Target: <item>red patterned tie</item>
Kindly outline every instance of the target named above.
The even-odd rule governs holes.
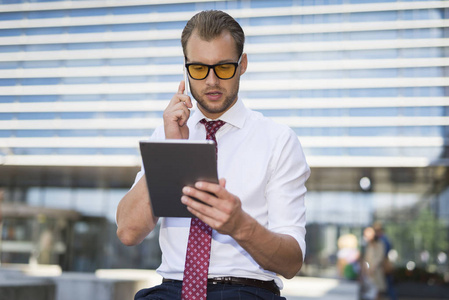
[[[207,281],[209,265],[212,229],[212,228],[197,218],[192,218],[187,248],[182,291],[182,300],[205,300],[207,296]],[[205,125],[206,131],[206,139],[213,140],[217,145],[215,134],[221,126],[222,126],[226,123],[220,120],[216,121],[207,121],[203,118],[200,122]]]

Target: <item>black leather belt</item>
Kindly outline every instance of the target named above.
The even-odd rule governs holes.
[[[216,277],[208,279],[208,284],[229,284],[244,285],[253,287],[262,288],[270,291],[280,297],[280,291],[274,280],[268,281],[264,281],[255,279],[235,277]],[[181,282],[178,280],[164,279],[163,278],[163,282]]]

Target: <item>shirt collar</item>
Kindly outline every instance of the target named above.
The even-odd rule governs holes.
[[[238,128],[242,128],[245,122],[247,114],[247,109],[241,100],[237,99],[236,103],[227,111],[219,118],[221,120]],[[209,121],[211,119],[206,118],[200,110],[197,103],[194,113],[191,115],[190,120],[195,126],[201,119],[205,118]]]

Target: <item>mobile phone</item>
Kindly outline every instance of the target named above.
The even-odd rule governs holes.
[[[187,95],[189,94],[189,77],[187,73],[187,70],[185,66],[186,62],[184,57],[184,62],[183,69],[184,75],[185,87],[184,94]]]

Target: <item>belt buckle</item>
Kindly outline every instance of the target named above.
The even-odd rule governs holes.
[[[211,283],[216,284],[221,283],[223,284],[228,283],[232,283],[232,277],[216,277],[212,278],[213,282]]]

